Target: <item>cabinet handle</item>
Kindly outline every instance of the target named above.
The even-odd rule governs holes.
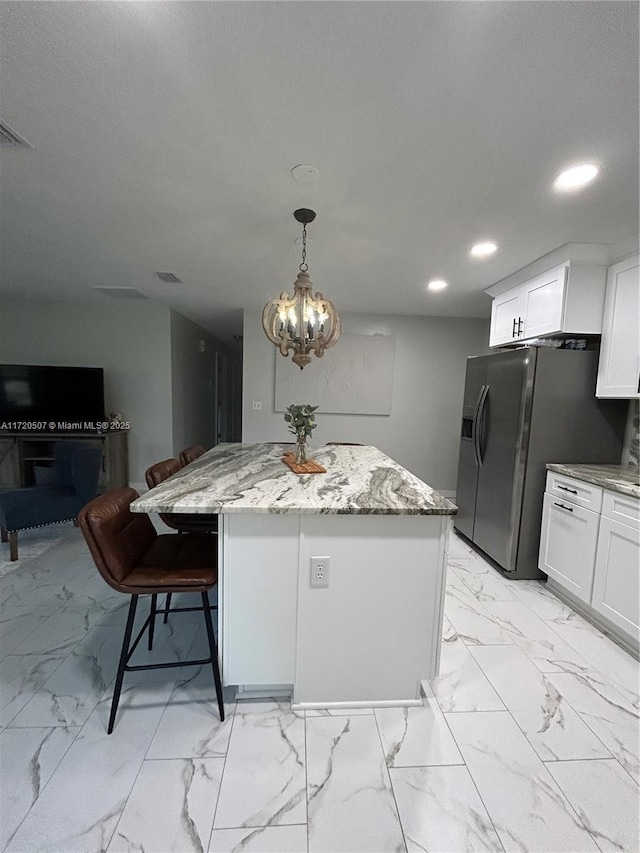
[[[573,508],[565,506],[564,504],[554,502],[554,506],[561,508],[570,512],[573,512]]]
[[[518,336],[516,329],[517,322],[515,317],[513,320],[512,331],[512,338],[514,338]]]
[[[557,485],[557,488],[571,493],[575,495],[579,494],[578,493],[577,491],[561,485]]]

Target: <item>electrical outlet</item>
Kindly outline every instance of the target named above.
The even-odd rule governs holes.
[[[254,400],[253,402],[252,400],[252,410],[257,411],[261,411],[262,409],[262,401],[258,401]]]
[[[310,586],[313,588],[327,588],[329,584],[330,557],[310,557]]]

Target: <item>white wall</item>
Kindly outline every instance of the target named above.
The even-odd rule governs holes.
[[[343,333],[396,335],[396,345],[392,414],[388,416],[317,414],[318,427],[314,432],[311,449],[332,440],[353,441],[376,446],[406,467],[434,488],[454,492],[456,485],[459,439],[466,356],[487,353],[489,322],[483,320],[431,317],[383,316],[342,314]],[[243,442],[291,440],[281,413],[274,413],[275,373],[275,357],[282,358],[263,333],[260,314],[245,311],[244,322],[243,420]],[[251,401],[262,401],[262,411],[253,411]],[[313,371],[312,362],[304,371]]]
[[[0,306],[0,361],[4,363],[89,366],[103,367],[105,372],[105,412],[119,411],[132,425],[129,435],[129,479],[136,487],[144,482],[144,471],[151,464],[172,454],[171,350],[170,313],[168,308],[149,301],[108,301],[103,304],[88,304],[61,301],[27,300],[3,300]]]
[[[216,350],[220,348],[219,342],[202,328],[175,311],[171,311],[170,325],[171,329],[171,351],[173,455],[177,457],[182,449],[198,443],[208,449],[216,443],[216,402],[215,398],[216,366]]]

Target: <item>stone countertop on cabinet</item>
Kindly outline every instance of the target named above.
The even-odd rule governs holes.
[[[373,446],[322,446],[311,450],[309,456],[326,468],[328,473],[296,475],[282,460],[283,453],[294,449],[286,444],[255,444],[225,443],[216,446],[192,463],[135,501],[131,509],[141,512],[224,513],[434,515],[453,515],[458,511],[455,505],[402,466]]]
[[[630,466],[613,465],[567,464],[547,463],[546,468],[554,472],[599,486],[603,488],[640,499],[640,480],[638,470]]]

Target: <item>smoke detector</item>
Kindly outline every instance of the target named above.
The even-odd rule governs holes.
[[[296,166],[291,170],[291,174],[294,179],[299,182],[308,184],[317,182],[319,178],[319,171],[314,166],[301,164]]]

